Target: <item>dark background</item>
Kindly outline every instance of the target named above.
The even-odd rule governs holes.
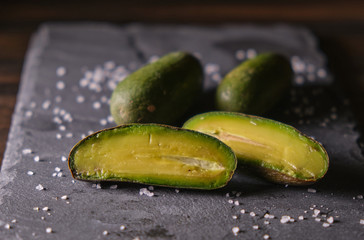
[[[214,25],[228,23],[244,24],[249,23],[265,24],[284,23],[308,27],[319,37],[320,47],[328,56],[330,69],[346,95],[351,101],[351,107],[363,137],[364,113],[364,0],[318,1],[311,0],[287,1],[195,1],[188,0],[182,1],[163,0],[155,1],[148,0],[126,1],[67,1],[38,1],[30,0],[28,1],[1,1],[0,6],[0,155],[3,156],[12,115],[16,99],[25,52],[31,35],[43,21],[53,21],[71,22],[78,21],[106,21],[121,24],[132,22],[174,24],[193,24]]]

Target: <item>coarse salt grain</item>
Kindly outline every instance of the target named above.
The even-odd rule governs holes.
[[[319,218],[315,218],[316,223],[317,222],[320,222],[322,220]]]
[[[320,214],[320,210],[316,209],[314,209],[314,216],[316,216]]]
[[[56,135],[56,139],[61,139],[62,137],[62,135],[58,133]]]
[[[93,108],[96,109],[100,109],[101,105],[101,103],[96,101],[96,102],[93,103]]]
[[[30,175],[34,175],[34,172],[32,171],[28,171],[27,174]]]
[[[364,219],[360,219],[359,223],[363,225],[364,225]]]
[[[67,159],[65,156],[64,156],[62,156],[61,159],[63,162],[68,160]]]
[[[359,199],[363,199],[363,195],[358,195],[357,198]]]
[[[24,155],[31,154],[32,152],[33,151],[29,148],[25,149],[23,149],[22,152]]]
[[[248,59],[253,58],[255,57],[257,53],[255,49],[248,49],[246,53],[247,53],[246,56],[247,54],[247,58],[250,58]]]
[[[233,204],[234,201],[230,199],[229,198],[228,203]]]
[[[61,197],[62,200],[67,200],[68,198],[68,196],[66,195],[64,195],[62,196]]]
[[[253,225],[252,228],[256,230],[260,229],[259,228],[259,226],[257,225]]]
[[[237,219],[238,217],[235,215],[232,216],[233,219]]]
[[[10,222],[12,223],[16,223],[17,221],[18,220],[14,219]]]
[[[105,119],[101,119],[100,121],[100,125],[105,126],[107,124],[107,120]]]
[[[33,112],[29,110],[25,112],[25,117],[26,117],[30,118],[33,114]]]
[[[245,214],[246,210],[245,212],[245,209],[241,209],[240,212],[240,213]]]
[[[46,233],[52,233],[53,232],[52,228],[48,227],[47,229],[46,227]]]
[[[36,187],[36,190],[40,191],[46,189],[40,184],[39,183]]]
[[[178,193],[181,191],[179,189],[175,189],[175,192]]]
[[[47,100],[43,102],[42,107],[42,108],[46,110],[49,109],[51,102],[48,100]]]
[[[234,201],[234,205],[239,206],[239,204],[240,206],[239,201]]]
[[[58,172],[57,175],[57,177],[62,177],[63,175],[63,173],[62,172]]]
[[[326,228],[330,226],[330,224],[325,222],[325,223],[322,224],[322,226]]]
[[[298,219],[300,220],[304,220],[304,216],[299,216]]]
[[[112,123],[114,120],[112,116],[110,114],[107,118],[107,121],[110,123]]]
[[[121,229],[122,231],[126,229],[125,225],[121,225],[120,227],[120,231]]]
[[[250,216],[254,217],[255,216],[256,216],[255,212],[250,212]]]
[[[55,169],[56,172],[60,172],[61,170],[61,168],[57,167]]]
[[[6,229],[10,229],[11,228],[10,224],[5,224],[4,227]]]
[[[73,133],[67,133],[66,136],[68,138],[72,138],[73,137]]]
[[[306,190],[310,193],[316,193],[316,189],[310,188],[309,188]]]
[[[270,224],[270,222],[266,220],[265,219],[264,224],[266,224],[266,225]]]
[[[237,236],[237,234],[238,234],[240,230],[239,227],[234,227],[233,226],[232,231],[235,236]]]
[[[79,103],[83,103],[85,100],[86,99],[82,96],[80,95],[76,97],[76,102]]]
[[[39,162],[40,161],[40,157],[37,155],[38,156],[34,156],[33,160],[36,162]]]
[[[49,211],[49,207],[43,207],[42,210],[45,211]]]
[[[62,97],[60,96],[56,96],[55,98],[55,102],[60,103],[62,101]]]
[[[270,238],[271,237],[267,234],[266,234],[262,237],[266,240]]]
[[[65,83],[62,81],[58,81],[56,84],[56,88],[59,90],[63,90],[65,87]]]
[[[33,207],[34,212],[35,211],[39,211],[39,207]]]
[[[117,189],[118,187],[118,185],[114,184],[116,185],[112,185],[108,188],[113,189]]]
[[[56,70],[56,75],[59,77],[61,77],[65,75],[66,73],[66,68],[63,66],[59,66]]]
[[[67,128],[63,125],[60,125],[59,128],[60,131],[65,131],[66,129]]]
[[[105,230],[104,232],[103,230],[103,235],[108,235],[109,233],[109,232]]]
[[[284,224],[289,222],[291,218],[292,217],[288,216],[284,215],[283,217],[282,215],[280,222]]]

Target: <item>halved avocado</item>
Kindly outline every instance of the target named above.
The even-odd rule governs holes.
[[[85,138],[75,145],[70,153],[68,161],[72,175],[75,179],[89,181],[110,181],[133,182],[146,184],[185,188],[212,189],[223,187],[231,178],[236,167],[236,157],[231,148],[219,140],[208,135],[194,131],[164,125],[150,124],[129,124],[108,129],[97,132]]]
[[[321,144],[311,138],[306,136],[293,127],[280,122],[260,117],[238,113],[228,112],[210,112],[195,116],[190,119],[184,124],[183,128],[195,130],[216,137],[231,147],[237,156],[239,164],[247,165],[252,167],[256,170],[264,177],[274,182],[279,183],[297,185],[308,184],[313,183],[324,176],[328,169],[329,163],[329,158],[327,153]]]

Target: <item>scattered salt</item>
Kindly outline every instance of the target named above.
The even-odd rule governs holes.
[[[245,212],[245,209],[241,209],[240,212],[240,213],[245,214],[246,210]]]
[[[66,68],[62,66],[61,66],[57,68],[56,71],[56,75],[59,77],[61,77],[65,75],[66,73]]]
[[[52,233],[53,232],[52,228],[48,227],[47,229],[46,227],[46,233]]]
[[[122,231],[126,229],[125,225],[121,225],[120,227],[120,231],[121,229]]]
[[[235,236],[237,236],[237,234],[238,234],[240,230],[239,227],[234,227],[233,226],[232,231]]]
[[[30,175],[34,175],[34,172],[32,171],[28,171],[27,174]]]
[[[43,109],[47,110],[50,106],[51,102],[48,100],[47,100],[43,102],[42,107]]]
[[[327,219],[326,221],[331,224],[334,223],[334,218],[332,216],[328,218]]]
[[[62,156],[61,159],[63,162],[68,160],[67,159],[65,156],[64,156]]]
[[[360,222],[359,223],[363,225],[364,225],[364,219],[360,219]]]
[[[4,227],[6,229],[10,229],[11,228],[10,224],[5,224]]]
[[[304,216],[299,216],[298,219],[300,220],[304,220]]]
[[[40,184],[39,183],[36,187],[36,190],[40,191],[46,189]]]
[[[325,222],[325,223],[322,224],[322,226],[326,228],[330,226],[330,224]]]
[[[55,170],[56,172],[60,172],[62,170],[58,167],[56,167]]]
[[[62,200],[67,200],[68,198],[68,196],[66,195],[64,195],[62,196],[61,197]]]
[[[32,152],[33,151],[29,148],[25,148],[27,149],[23,149],[22,152],[24,155],[31,154]]]
[[[309,188],[306,190],[310,193],[316,193],[316,189],[310,188]]]
[[[76,97],[76,102],[79,103],[83,103],[85,100],[86,99],[82,96],[80,95]]]
[[[284,224],[289,222],[291,218],[292,217],[288,216],[284,215],[283,217],[282,215],[280,222]]]
[[[39,162],[40,161],[40,157],[37,155],[38,156],[34,156],[33,160],[36,162]]]
[[[243,60],[245,58],[245,54],[244,50],[238,50],[237,52],[236,50],[235,56],[237,60]]]
[[[267,234],[266,234],[262,237],[266,240],[270,238],[271,237]]]
[[[238,217],[235,215],[232,216],[233,219],[237,219]]]
[[[65,87],[65,83],[62,81],[58,81],[56,84],[56,88],[59,90],[63,90]]]
[[[42,210],[45,211],[49,211],[49,207],[43,207]]]
[[[257,225],[253,225],[253,227],[252,228],[256,230],[260,229],[259,228],[259,226]]]
[[[255,216],[256,216],[255,212],[250,212],[250,216],[254,217]]]
[[[107,120],[105,119],[101,119],[100,121],[100,125],[104,126],[107,125]]]
[[[101,103],[96,101],[96,102],[93,103],[93,108],[96,109],[100,109],[101,105]]]
[[[240,206],[239,201],[234,201],[234,205],[239,206],[239,204]]]

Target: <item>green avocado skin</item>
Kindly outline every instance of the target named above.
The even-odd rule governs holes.
[[[265,53],[244,62],[228,73],[219,85],[216,94],[216,105],[217,109],[222,111],[239,112],[259,115],[264,113],[273,107],[287,91],[291,85],[293,73],[288,59],[281,55],[274,53]]]
[[[143,67],[128,76],[128,77],[118,84],[112,95],[110,103],[110,111],[115,121],[118,125],[128,123],[156,123],[171,124],[176,122],[191,106],[195,102],[196,98],[202,91],[203,73],[200,62],[191,54],[184,52],[174,52],[164,56],[158,60]]]

